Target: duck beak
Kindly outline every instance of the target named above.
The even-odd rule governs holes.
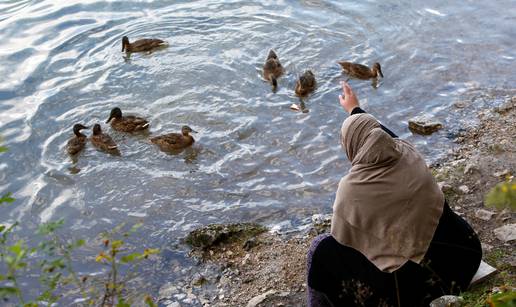
[[[198,132],[192,129],[191,132],[194,133],[198,133]]]
[[[113,117],[113,115],[110,115],[110,116],[106,122],[106,124],[110,122],[110,121]]]
[[[378,71],[378,72],[382,79],[383,78],[384,78],[383,74],[380,68]]]

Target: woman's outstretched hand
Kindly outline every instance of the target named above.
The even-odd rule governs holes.
[[[355,107],[359,107],[359,103],[358,99],[352,90],[348,83],[344,82],[341,82],[343,91],[343,94],[339,95],[339,100],[341,105],[345,110],[346,112],[351,113],[352,111]]]

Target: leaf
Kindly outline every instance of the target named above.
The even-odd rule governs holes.
[[[123,263],[127,263],[135,261],[133,260],[141,259],[143,255],[139,253],[130,253],[132,254],[125,255],[120,258],[120,261]]]
[[[96,262],[104,263],[106,261],[110,262],[112,259],[111,257],[107,255],[103,252],[102,252],[98,254],[95,259]]]
[[[84,239],[80,239],[76,241],[74,245],[76,246],[74,247],[80,247],[84,245],[85,244],[85,240]]]
[[[117,304],[116,307],[130,307],[130,304],[126,303],[123,299],[120,299]]]
[[[157,254],[161,251],[159,249],[153,248],[147,248],[146,250],[145,248],[143,255],[145,258],[149,256],[150,255]]]
[[[12,196],[11,198],[12,193],[9,192],[5,194],[1,197],[0,198],[0,204],[5,203],[11,203],[15,201],[15,200]]]
[[[116,250],[120,248],[124,243],[122,240],[114,240],[113,242],[112,240],[111,246],[113,250]]]
[[[499,209],[508,208],[513,209],[511,210],[516,210],[516,181],[510,181],[504,182],[499,183],[489,191],[485,198],[485,202],[488,207],[495,207]]]
[[[143,226],[143,223],[139,222],[141,223],[137,223],[133,225],[129,231],[129,233],[133,233],[137,231],[137,230]]]
[[[38,230],[38,234],[44,235],[48,235],[54,232],[61,227],[64,223],[64,219],[60,219],[60,220],[45,223],[39,226]]]
[[[153,298],[149,295],[146,295],[144,299],[144,301],[147,305],[149,307],[157,307],[157,306],[154,302]]]

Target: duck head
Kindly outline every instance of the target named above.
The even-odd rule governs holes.
[[[378,75],[379,75],[383,78],[384,77],[382,72],[380,64],[378,62],[374,63],[374,64],[372,68],[372,71]]]
[[[89,128],[81,124],[75,124],[73,127],[73,131],[76,136],[80,137],[85,136],[85,135],[80,132],[83,129],[87,129]]]
[[[120,108],[116,107],[112,109],[109,117],[106,123],[108,123],[114,118],[116,118],[117,119],[122,117],[122,112]]]
[[[93,127],[93,135],[98,135],[102,134],[102,132],[100,124],[95,124]]]
[[[273,52],[275,51],[271,49],[269,52],[267,59],[276,59],[278,58],[275,52]]]
[[[127,51],[127,47],[129,44],[129,40],[127,36],[124,36],[122,39],[122,52]]]
[[[186,125],[182,127],[181,131],[184,136],[188,136],[190,132],[191,133],[196,133],[198,132],[194,130],[190,127]]]

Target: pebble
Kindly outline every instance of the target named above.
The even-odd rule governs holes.
[[[484,252],[488,252],[492,250],[493,248],[493,246],[489,244],[481,242],[483,243],[481,243],[482,249]]]
[[[477,218],[485,221],[489,221],[495,213],[495,212],[490,211],[483,209],[478,209],[477,211],[476,209],[475,215]]]
[[[420,116],[410,119],[408,122],[408,126],[410,131],[414,133],[425,135],[428,135],[433,133],[437,131],[443,127],[443,125],[439,122],[435,120],[429,118],[425,116]]]
[[[449,295],[445,295],[438,298],[434,300],[430,303],[430,307],[458,307],[463,305],[464,300],[462,297],[458,296]]]
[[[259,304],[265,300],[270,296],[276,294],[277,291],[273,290],[270,290],[266,292],[256,296],[249,300],[247,305],[245,306],[248,307],[255,307]]]
[[[500,177],[504,177],[508,175],[509,174],[509,170],[507,169],[493,173],[493,176],[498,178]]]
[[[445,193],[453,191],[453,187],[449,184],[446,182],[439,182],[437,183],[440,189],[443,193]]]
[[[516,224],[508,224],[495,229],[494,230],[495,236],[500,240],[504,242],[507,242],[516,240]]]
[[[470,163],[466,164],[464,171],[464,174],[470,174],[474,172],[478,171],[478,167],[474,164],[473,163]]]
[[[458,187],[458,189],[461,193],[465,194],[469,194],[470,192],[470,191],[469,187],[465,185],[462,185]]]

